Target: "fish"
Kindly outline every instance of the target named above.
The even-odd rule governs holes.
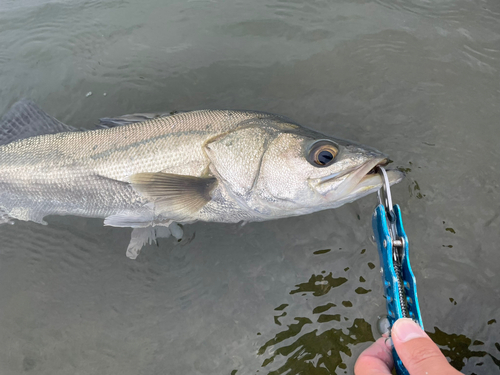
[[[106,226],[132,228],[131,240],[126,253],[129,258],[135,259],[145,244],[154,242],[157,237],[183,237],[183,225],[199,221],[223,223],[256,222],[309,214],[317,211],[335,208],[377,191],[382,185],[382,180],[375,167],[388,165],[388,157],[378,150],[350,141],[329,136],[300,125],[284,116],[262,112],[229,110],[199,110],[182,112],[139,113],[100,119],[95,129],[90,130],[69,126],[50,116],[29,99],[21,99],[0,120],[0,224],[24,220],[46,225],[44,218],[51,215],[69,215],[103,219]],[[389,169],[387,173],[391,185],[402,181],[404,173],[396,169]]]

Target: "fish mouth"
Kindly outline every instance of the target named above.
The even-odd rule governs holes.
[[[376,162],[376,163],[366,174],[362,179],[369,175],[374,174],[378,174],[378,167],[386,167],[389,163],[389,159],[387,158],[385,158],[380,161]]]
[[[378,167],[386,167],[389,163],[389,158],[383,158],[366,163],[359,171],[354,173],[349,184],[352,189],[347,193],[346,198],[352,197],[355,199],[367,195],[380,189],[384,183],[383,179],[378,171]],[[405,174],[401,171],[397,169],[388,169],[386,170],[390,185],[396,184],[403,180]]]
[[[339,178],[343,178],[344,180],[341,185],[326,194],[325,198],[330,201],[334,200],[342,204],[350,202],[376,191],[382,187],[383,183],[382,177],[377,170],[378,166],[386,167],[389,163],[389,159],[384,156],[368,161],[356,170],[345,174],[344,176],[332,175],[322,179],[321,183],[326,184],[331,180]],[[404,173],[396,169],[386,169],[390,186],[399,182],[405,177]]]

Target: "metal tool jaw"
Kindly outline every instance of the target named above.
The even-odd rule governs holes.
[[[379,194],[380,204],[376,207],[372,217],[372,228],[380,259],[382,279],[385,293],[388,318],[391,327],[398,318],[411,318],[423,328],[418,301],[416,281],[410,265],[408,239],[404,230],[399,205],[392,205],[389,183],[385,171],[381,168],[385,183]],[[393,348],[393,356],[397,375],[409,375],[401,360]]]

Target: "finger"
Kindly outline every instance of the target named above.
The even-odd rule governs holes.
[[[364,350],[358,358],[355,365],[354,370],[355,375],[391,375],[391,370],[393,366],[393,360],[391,350],[385,343],[386,338],[380,338],[368,348]]]
[[[392,338],[394,346],[399,356],[409,373],[413,375],[455,375],[460,373],[452,367],[436,345],[420,327],[419,325],[412,320],[407,318],[396,320],[392,328]]]

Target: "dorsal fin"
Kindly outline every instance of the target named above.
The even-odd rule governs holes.
[[[139,113],[123,115],[118,117],[108,117],[99,119],[99,124],[95,126],[98,128],[109,128],[113,127],[126,125],[134,123],[150,120],[155,118],[168,117],[182,112],[172,111],[173,112],[153,113]]]
[[[4,145],[17,140],[40,135],[71,131],[78,131],[78,130],[62,123],[49,115],[42,110],[34,103],[27,99],[22,99],[14,104],[6,114],[0,119],[0,145]]]

